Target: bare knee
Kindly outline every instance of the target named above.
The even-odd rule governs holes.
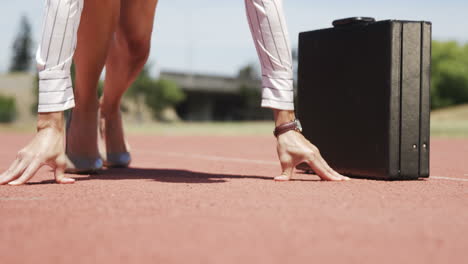
[[[149,56],[150,48],[150,37],[142,35],[134,34],[127,34],[123,37],[124,41],[125,53],[127,54],[128,62],[131,65],[138,67],[145,64]]]

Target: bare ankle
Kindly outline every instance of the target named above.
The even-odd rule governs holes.
[[[103,101],[101,101],[100,106],[100,110],[101,114],[103,117],[112,116],[120,112],[120,102],[116,104],[110,104]]]
[[[73,110],[73,115],[86,114],[91,114],[95,115],[95,114],[97,111],[99,105],[97,99],[95,100],[91,100],[80,102],[77,101],[76,104],[75,108]]]

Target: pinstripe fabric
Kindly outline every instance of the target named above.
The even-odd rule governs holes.
[[[39,101],[38,112],[51,112],[62,111],[74,107],[74,98],[70,72],[74,52],[76,47],[77,37],[77,32],[79,25],[84,2],[83,0],[46,0],[46,4],[41,41],[36,54],[37,67],[39,72]]]
[[[262,107],[286,110],[294,110],[293,74],[292,63],[292,57],[283,9],[282,0],[245,0],[247,16],[250,28],[254,41],[256,47],[262,70]]]

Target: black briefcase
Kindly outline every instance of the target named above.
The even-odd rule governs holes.
[[[350,18],[334,21],[332,28],[300,33],[299,38],[298,101],[298,116],[302,123],[304,136],[318,147],[332,168],[345,175],[365,178],[391,180],[405,180],[429,177],[430,123],[430,72],[431,50],[431,22],[422,22],[389,20],[376,22],[371,18]]]

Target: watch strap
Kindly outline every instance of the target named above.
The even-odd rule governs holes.
[[[282,124],[276,127],[273,133],[275,136],[276,137],[291,130],[295,130],[296,131],[301,132],[301,128],[298,123],[299,122],[295,120],[290,122]]]

